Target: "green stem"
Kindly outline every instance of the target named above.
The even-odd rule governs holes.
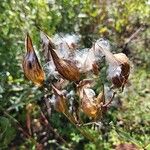
[[[67,112],[69,113],[65,112],[63,113],[68,120],[79,130],[82,135],[88,139],[93,142],[95,142],[95,141],[94,137],[90,135],[90,134],[86,132],[84,128],[79,127],[76,123],[75,119],[71,116],[69,112]]]

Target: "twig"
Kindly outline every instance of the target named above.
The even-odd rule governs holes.
[[[21,131],[25,137],[29,138],[36,146],[36,147],[40,145],[42,145],[34,139],[27,131],[23,129],[21,125],[18,121],[19,120],[17,120],[13,117],[1,107],[0,108],[3,112],[4,114],[5,115],[13,121],[18,127],[17,129]]]
[[[50,119],[51,116],[51,105],[49,101],[48,102],[47,94],[44,98],[44,100],[47,110],[47,114]]]
[[[116,93],[117,92],[113,92],[113,94],[110,100],[111,101],[109,101],[105,104],[101,106],[103,107],[108,107],[108,106],[113,100]]]
[[[67,142],[57,133],[51,125],[50,121],[51,111],[50,103],[49,103],[47,98],[47,94],[44,96],[44,102],[46,107],[47,115],[46,117],[44,113],[45,110],[43,110],[43,103],[39,103],[39,107],[41,112],[40,111],[41,115],[41,116],[45,122],[49,129],[50,130],[54,133],[56,137],[62,141],[67,147],[69,147]],[[47,89],[48,85],[46,83],[40,90],[45,92],[43,93],[47,93],[48,92],[48,87]]]
[[[99,123],[97,122],[87,122],[89,123],[79,124],[77,125],[80,126],[87,126],[95,124],[95,125],[99,126]]]
[[[94,137],[91,137],[93,136],[89,134],[84,130],[86,129],[80,128],[81,127],[77,124],[76,123],[76,122],[73,117],[69,114],[63,113],[70,122],[79,130],[82,135],[91,141],[95,142]]]
[[[55,134],[56,138],[60,139],[67,147],[69,147],[67,142],[54,130],[49,121],[46,117],[42,111],[41,109],[41,115],[44,120],[46,124],[53,133]]]
[[[130,41],[131,43],[131,40],[135,38],[139,33],[142,29],[144,29],[143,25],[142,27],[141,25],[130,37],[126,40],[124,44],[123,49],[127,46]]]
[[[31,124],[31,112],[29,111],[27,111],[26,116],[26,124],[29,134],[32,135]]]

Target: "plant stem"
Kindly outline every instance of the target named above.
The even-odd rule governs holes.
[[[68,120],[79,130],[82,135],[88,139],[93,142],[95,142],[95,141],[94,137],[89,134],[85,131],[86,130],[82,128],[77,125],[75,120],[69,113],[68,111],[68,113],[66,112],[64,113],[63,113]]]
[[[110,100],[111,101],[109,101],[105,104],[101,106],[104,107],[108,107],[109,103],[110,105],[113,100],[116,93],[117,92],[114,92]]]
[[[46,124],[49,128],[56,136],[58,138],[66,145],[69,147],[67,142],[55,131],[46,117],[42,111],[41,110],[41,115],[43,118]]]

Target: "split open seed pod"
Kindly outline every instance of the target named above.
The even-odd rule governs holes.
[[[93,80],[91,79],[83,79],[82,82],[81,80],[77,86],[77,93],[79,96],[81,100],[83,97],[83,91],[84,89],[89,88],[92,86]]]
[[[120,87],[124,87],[124,86],[127,81],[130,71],[130,65],[128,57],[124,54],[122,53],[114,54],[114,55],[109,51],[108,47],[105,47],[103,42],[105,41],[100,40],[100,41],[98,40],[95,45],[96,49],[100,51],[105,57],[107,62],[108,62],[109,65],[108,70],[108,77],[111,81],[113,84],[113,86],[118,88]]]
[[[119,54],[114,54],[115,57],[118,62],[120,62],[121,66],[121,71],[120,76],[112,78],[112,83],[117,87],[121,87],[125,85],[128,79],[130,71],[130,65],[128,57],[124,54],[122,53],[117,53]]]
[[[64,78],[70,81],[79,81],[80,77],[79,69],[77,67],[74,63],[69,60],[59,58],[59,57],[55,51],[54,49],[50,49],[51,55],[57,70]]]
[[[86,93],[84,89],[83,91],[83,98],[81,100],[81,107],[84,113],[89,117],[96,118],[98,110],[98,108],[96,104],[90,99],[89,98]]]
[[[56,88],[56,87],[52,85],[52,88],[54,92],[55,96],[55,102],[54,106],[56,110],[57,111],[63,113],[64,113],[68,110],[65,97],[63,95],[61,91]]]
[[[45,77],[44,71],[43,70],[40,64],[36,54],[33,47],[31,38],[30,38],[29,34],[27,34],[25,40],[25,46],[27,51],[22,63],[23,69],[25,76],[35,84],[39,86],[41,86],[43,84]]]

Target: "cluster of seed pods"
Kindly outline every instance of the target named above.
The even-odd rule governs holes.
[[[23,60],[23,68],[25,76],[35,84],[39,86],[45,86],[46,81],[50,79],[50,82],[48,82],[48,86],[50,86],[52,90],[48,92],[52,93],[50,100],[51,103],[53,103],[55,109],[59,112],[70,114],[70,110],[69,104],[74,105],[74,103],[71,104],[72,100],[71,99],[75,99],[73,95],[78,95],[78,100],[77,102],[79,107],[78,111],[82,112],[89,117],[97,120],[102,116],[103,112],[113,99],[114,93],[107,104],[105,101],[105,93],[103,89],[97,96],[92,89],[94,82],[95,76],[100,79],[100,72],[99,61],[104,57],[108,65],[107,72],[107,78],[111,85],[111,89],[120,88],[124,89],[124,86],[127,82],[130,71],[130,65],[128,57],[124,53],[112,54],[110,50],[109,42],[102,39],[98,39],[91,48],[78,50],[78,40],[75,35],[73,38],[70,34],[58,41],[58,35],[52,38],[51,39],[48,35],[41,31],[42,50],[45,62],[42,68],[40,63],[33,47],[32,41],[28,33],[25,39],[26,54]],[[68,91],[66,90],[70,83],[74,85],[73,89]],[[69,41],[65,40],[69,38]],[[73,112],[76,109],[72,109]]]

